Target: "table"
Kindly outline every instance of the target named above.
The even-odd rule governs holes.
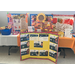
[[[10,51],[11,47],[16,46],[18,46],[18,40],[19,42],[18,37],[18,36],[21,36],[19,34],[15,35],[1,35],[0,33],[0,46],[9,46],[8,55],[10,55]],[[20,38],[21,37],[19,37],[19,38]]]
[[[65,57],[65,49],[64,48],[71,48],[73,51],[75,55],[75,38],[74,37],[70,38],[66,37],[59,37],[59,48],[63,48],[64,51],[64,59]]]
[[[20,46],[20,34],[16,35],[0,35],[0,46],[4,46],[2,45],[6,46],[10,46],[8,51],[8,55],[10,55],[10,48],[13,46]],[[73,51],[75,55],[75,38],[74,37],[70,38],[64,37],[59,37],[59,48],[71,48]],[[63,49],[64,51],[64,58],[65,56],[65,49]]]

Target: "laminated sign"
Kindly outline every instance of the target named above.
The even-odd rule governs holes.
[[[58,44],[59,38],[57,34],[53,33],[49,33],[45,32],[46,33],[42,33],[38,32],[40,33],[21,33],[20,38],[20,46],[21,44],[20,49],[20,60],[23,60],[29,58],[37,58],[48,59],[54,62],[55,63],[57,63],[58,53]]]

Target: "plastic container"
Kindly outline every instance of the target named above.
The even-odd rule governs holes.
[[[1,34],[4,35],[10,35],[11,33],[12,27],[11,29],[7,29],[1,30]]]
[[[75,34],[73,34],[73,37],[75,37]]]

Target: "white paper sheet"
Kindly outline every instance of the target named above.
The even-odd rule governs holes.
[[[72,37],[71,30],[73,29],[65,29],[65,37],[73,38]]]
[[[28,26],[28,32],[34,32],[34,26]]]

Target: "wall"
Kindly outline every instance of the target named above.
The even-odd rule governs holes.
[[[7,20],[7,15],[6,17],[7,13],[7,12],[14,13],[23,13],[36,14],[40,13],[49,14],[53,14],[51,13],[55,14],[59,14],[70,15],[74,15],[75,13],[75,11],[0,11],[0,27],[3,26],[7,26],[8,25]],[[28,18],[29,22],[28,26],[29,24],[30,26],[30,18]],[[75,27],[73,28],[75,29]],[[74,30],[74,31],[75,31],[75,30]]]

